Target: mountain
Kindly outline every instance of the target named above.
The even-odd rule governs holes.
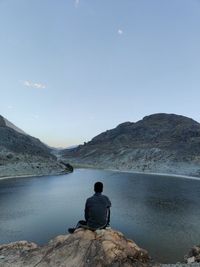
[[[24,131],[17,127],[9,121],[0,115],[0,126],[3,125],[1,126],[6,126],[13,129],[18,132],[26,135],[26,133]]]
[[[44,144],[40,140],[33,137],[27,134],[23,131],[7,120],[2,116],[0,116],[0,177],[5,176],[35,175],[54,174],[62,173],[66,168],[62,163],[57,162],[57,158],[51,154],[51,150]]]
[[[192,119],[180,115],[160,113],[147,116],[137,122],[126,122],[119,125],[115,128],[104,132],[95,137],[89,142],[74,149],[65,150],[61,152],[63,160],[68,160],[71,164],[75,164],[80,166],[122,170],[163,173],[181,174],[186,175],[200,176],[200,124]]]

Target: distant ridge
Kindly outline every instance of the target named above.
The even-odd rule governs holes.
[[[126,170],[146,172],[167,173],[200,176],[200,124],[194,120],[184,116],[173,114],[159,113],[146,116],[141,120],[137,122],[126,122],[119,125],[115,128],[104,132],[96,136],[89,142],[74,149],[62,151],[62,158],[67,161],[80,166],[87,166],[110,169]]]

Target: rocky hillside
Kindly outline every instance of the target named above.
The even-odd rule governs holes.
[[[46,245],[42,247],[40,247],[33,243],[29,243],[25,241],[21,241],[5,245],[0,245],[0,267],[36,267],[34,266],[43,267],[56,267],[60,266],[67,267],[132,267],[143,267],[152,265],[147,252],[139,247],[132,241],[125,238],[122,233],[112,230],[98,230],[94,232],[90,231],[91,230],[77,229],[73,235],[65,235],[57,237]]]
[[[58,163],[56,157],[51,154],[51,150],[39,140],[25,133],[10,122],[5,119],[4,117],[0,116],[0,177],[9,176],[32,175],[55,174],[62,173],[67,168],[62,164]]]
[[[103,168],[146,172],[167,173],[190,175],[196,176],[200,176],[200,124],[192,119],[183,116],[172,114],[165,114],[164,113],[147,116],[135,123],[131,122],[126,122],[119,125],[115,128],[102,133],[95,137],[89,142],[74,149],[70,149],[62,151],[62,158],[73,164],[84,166],[98,167]]]
[[[2,116],[0,114],[0,127],[5,126],[6,126],[13,129],[18,132],[26,135],[26,133],[24,131],[17,127],[12,123]]]

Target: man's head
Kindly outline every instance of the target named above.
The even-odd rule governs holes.
[[[101,193],[103,190],[103,183],[99,182],[96,182],[94,185],[94,191],[97,193]]]

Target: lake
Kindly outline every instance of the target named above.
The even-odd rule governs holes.
[[[200,228],[200,180],[157,175],[128,173],[89,169],[76,169],[73,173],[60,176],[54,176],[19,178],[0,180],[0,244],[21,240],[26,240],[35,242],[39,244],[44,244],[57,235],[66,233],[68,227],[73,227],[79,219],[83,219],[85,201],[89,196],[93,195],[93,184],[97,181],[102,181],[104,184],[104,194],[108,196],[112,202],[111,217],[111,224],[112,228],[123,232],[126,237],[133,240],[140,246],[148,250],[153,259],[163,263],[168,262],[172,263],[183,260],[183,257],[193,245],[199,244]]]

